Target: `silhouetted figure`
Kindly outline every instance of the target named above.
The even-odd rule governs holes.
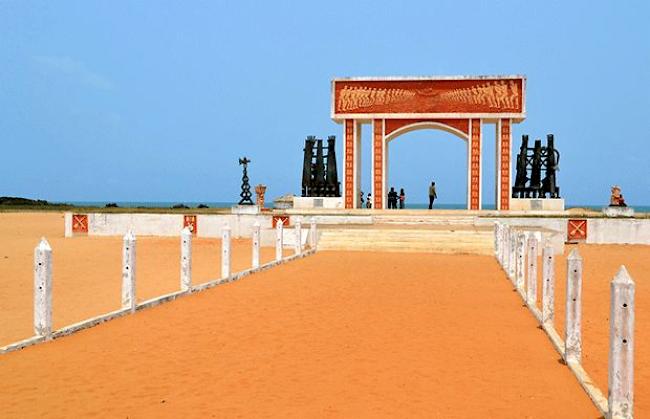
[[[404,209],[405,207],[405,197],[406,199],[405,193],[403,188],[401,188],[399,196],[399,207],[400,209]]]
[[[429,188],[429,205],[428,209],[432,209],[434,202],[434,201],[437,197],[435,182],[432,182]]]
[[[368,193],[366,201],[366,208],[371,209],[372,207],[372,198],[371,193]]]
[[[397,207],[397,200],[398,196],[396,192],[392,186],[388,194],[388,208],[391,209],[396,209]]]

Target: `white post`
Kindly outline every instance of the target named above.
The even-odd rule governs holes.
[[[554,321],[554,252],[552,246],[547,243],[543,250],[543,272],[542,303],[542,323],[544,324],[548,323],[552,325]]]
[[[73,237],[72,224],[72,218],[73,214],[70,212],[65,212],[64,215],[64,237],[68,238],[69,237]]]
[[[318,240],[317,235],[317,226],[316,221],[314,217],[312,217],[310,221],[310,248],[312,249],[316,249]]]
[[[535,307],[537,303],[537,240],[534,233],[531,233],[528,239],[528,265],[527,267],[528,271],[526,299],[528,306]]]
[[[516,232],[512,228],[510,235],[509,242],[510,240],[509,259],[510,261],[509,266],[509,270],[508,275],[512,282],[515,278],[515,263],[516,257],[515,259],[516,247]]]
[[[510,227],[504,227],[502,234],[502,240],[503,244],[502,253],[503,264],[502,265],[505,272],[508,273],[509,271],[509,266],[510,262],[509,257],[509,237]]]
[[[611,294],[610,305],[610,339],[608,377],[608,402],[609,410],[607,419],[633,419],[634,379],[634,331],[635,309],[635,285],[624,266],[621,267],[610,285]]]
[[[39,336],[50,337],[52,330],[52,250],[46,239],[43,237],[36,247],[34,253],[34,333]]]
[[[253,225],[252,240],[252,266],[254,269],[259,268],[260,264],[260,224],[257,220]]]
[[[302,252],[301,228],[301,222],[299,219],[295,224],[295,233],[296,237],[295,250],[295,254],[301,254]]]
[[[192,279],[192,233],[188,227],[184,227],[181,232],[181,259],[180,282],[180,289],[183,291],[187,291],[191,289]]]
[[[223,279],[228,278],[231,273],[231,227],[227,224],[225,224],[222,230],[222,246],[221,269],[221,275]]]
[[[516,288],[522,292],[524,291],[525,284],[524,280],[525,276],[525,263],[526,251],[525,240],[526,236],[524,232],[519,232],[516,237],[516,280],[515,282]]]
[[[276,228],[276,261],[281,261],[283,256],[283,220],[281,219],[277,219]]]
[[[493,230],[494,235],[493,242],[494,249],[494,253],[498,261],[499,255],[499,227],[499,223],[495,221],[494,228],[494,232]]]
[[[123,238],[122,267],[122,309],[129,309],[134,313],[136,306],[136,238],[132,231],[129,231]]]
[[[566,294],[565,327],[565,359],[567,363],[572,361],[580,363],[581,359],[581,299],[582,277],[582,258],[575,247],[568,256]]]

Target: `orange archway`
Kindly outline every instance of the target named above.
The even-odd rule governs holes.
[[[437,128],[450,132],[467,141],[468,163],[468,209],[481,210],[481,130],[484,122],[495,122],[497,129],[497,180],[496,184],[497,210],[508,210],[510,201],[510,182],[511,124],[521,122],[525,117],[525,78],[521,76],[454,76],[448,77],[404,78],[357,78],[335,79],[332,83],[332,118],[337,122],[344,124],[344,178],[343,191],[345,208],[357,208],[359,203],[356,198],[360,190],[360,156],[361,124],[372,123],[372,182],[373,208],[385,209],[386,193],[387,143],[401,134],[415,129],[426,128]]]

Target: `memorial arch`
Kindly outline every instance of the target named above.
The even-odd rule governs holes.
[[[467,205],[469,210],[480,210],[482,193],[481,180],[481,154],[482,128],[485,123],[494,123],[496,127],[496,202],[498,210],[508,210],[510,206],[511,171],[510,167],[511,145],[511,125],[525,120],[525,76],[450,76],[446,77],[370,78],[340,78],[332,80],[332,119],[344,126],[343,156],[344,162],[343,196],[345,208],[357,208],[361,176],[361,126],[368,123],[372,125],[371,191],[373,198],[373,207],[379,209],[386,208],[388,153],[388,142],[409,131],[430,128],[448,131],[467,142]]]

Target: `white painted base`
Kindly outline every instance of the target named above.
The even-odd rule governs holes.
[[[329,209],[336,208],[343,208],[343,197],[293,197],[293,208],[296,209],[321,208],[325,208]]]
[[[634,209],[630,207],[621,207],[609,206],[602,209],[603,214],[608,217],[633,217],[635,213]]]
[[[234,214],[259,214],[260,210],[259,206],[255,205],[236,205],[231,208],[231,213]]]
[[[555,199],[551,199],[515,198],[511,198],[510,203],[510,211],[564,211],[565,207],[564,199],[559,198]]]

